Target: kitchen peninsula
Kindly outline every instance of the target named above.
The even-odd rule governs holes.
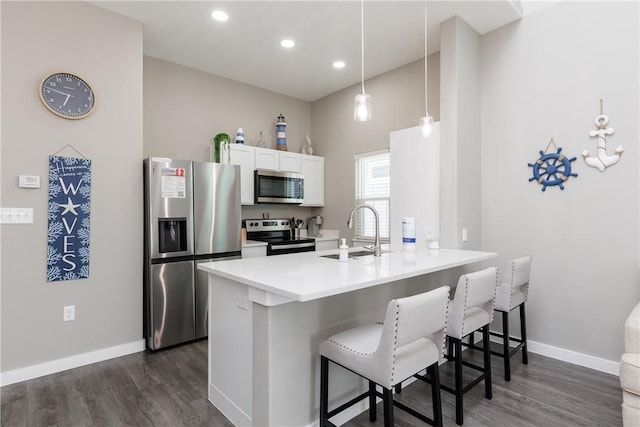
[[[442,249],[438,251],[383,252],[379,258],[372,255],[353,257],[344,263],[324,256],[336,254],[336,250],[319,251],[278,256],[205,263],[197,267],[209,274],[209,400],[237,426],[299,426],[312,425],[318,417],[319,368],[318,344],[326,337],[356,325],[381,320],[389,300],[430,290],[445,284],[455,285],[459,272],[455,268],[486,260],[497,255],[490,252]],[[358,394],[363,383],[353,375],[334,368],[332,372],[330,398]],[[363,248],[351,248],[351,253],[358,252]]]

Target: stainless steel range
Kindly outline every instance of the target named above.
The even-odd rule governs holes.
[[[293,237],[290,219],[281,218],[279,219],[247,219],[243,220],[243,224],[247,231],[247,239],[267,242],[267,256],[311,251],[315,251],[315,239],[304,237]]]

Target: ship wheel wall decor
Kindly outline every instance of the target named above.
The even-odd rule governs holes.
[[[564,190],[564,183],[571,177],[578,177],[577,173],[571,172],[571,162],[575,161],[576,157],[569,158],[561,153],[562,147],[557,147],[552,137],[545,151],[539,150],[540,158],[534,163],[528,163],[528,166],[533,168],[533,177],[529,178],[530,182],[535,180],[542,185],[542,191],[545,191],[548,186],[559,186],[561,190]],[[551,144],[558,149],[556,152],[546,152]]]

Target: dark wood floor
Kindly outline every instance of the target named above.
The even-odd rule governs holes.
[[[82,426],[232,426],[207,400],[207,342],[201,341],[153,353],[143,352],[3,387],[0,394],[2,426]],[[491,401],[484,399],[482,384],[465,394],[465,426],[549,426],[621,426],[621,394],[618,377],[565,363],[530,353],[529,365],[523,366],[517,358],[513,359],[512,382],[504,382],[501,359],[492,358],[493,380],[493,397]],[[403,389],[401,400],[431,413],[429,385],[418,381]],[[454,401],[452,395],[442,392],[445,425],[454,427]],[[365,413],[348,422],[347,427],[382,425],[382,407],[378,406],[378,423],[370,423]],[[396,426],[425,426],[421,422],[396,409]],[[441,370],[443,381],[451,382],[451,369],[446,365]],[[477,357],[468,350],[468,356]]]

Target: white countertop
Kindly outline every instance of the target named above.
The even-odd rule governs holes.
[[[413,252],[395,251],[384,253],[378,258],[371,255],[357,258],[350,258],[348,262],[323,257],[320,255],[337,254],[338,250],[330,250],[265,257],[220,261],[198,264],[198,269],[245,284],[256,289],[295,301],[308,301],[348,292],[475,262],[481,261],[495,257],[497,253],[465,250],[440,249],[436,251],[424,250]],[[362,248],[350,248],[350,252],[362,250]]]

